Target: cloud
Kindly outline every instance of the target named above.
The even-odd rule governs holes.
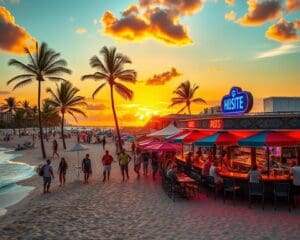
[[[20,54],[24,53],[24,48],[26,47],[32,50],[34,48],[36,40],[22,27],[15,23],[15,19],[14,18],[8,10],[4,7],[0,7],[0,50],[6,51],[11,53]]]
[[[300,9],[300,1],[298,0],[286,0],[286,11],[288,12],[292,12],[299,11]]]
[[[77,28],[75,32],[78,34],[83,34],[87,33],[87,29],[83,28]]]
[[[89,105],[85,108],[88,110],[92,111],[96,111],[108,109],[108,107],[106,105],[102,104],[87,104]]]
[[[300,47],[296,45],[292,44],[284,44],[279,47],[273,49],[260,53],[256,56],[256,59],[258,59],[274,57],[287,54],[291,54],[300,51]]]
[[[300,20],[295,20],[294,22],[295,26],[299,31],[300,29]]]
[[[140,0],[138,5],[131,5],[123,11],[121,17],[117,18],[114,14],[109,11],[105,12],[101,19],[103,27],[102,33],[118,39],[130,41],[140,41],[148,38],[152,38],[171,45],[184,45],[192,43],[192,40],[189,35],[187,26],[180,24],[180,17],[192,15],[199,11],[203,5],[202,0]]]
[[[282,14],[281,0],[268,0],[264,1],[252,0],[248,0],[248,13],[245,14],[243,18],[239,19],[237,22],[242,25],[249,26],[258,26],[262,25],[268,21],[274,20],[281,16]]]
[[[160,74],[156,74],[152,77],[150,78],[146,81],[146,85],[163,85],[165,84],[172,79],[182,75],[182,74],[178,72],[176,68],[171,68],[170,71],[166,71],[166,72]]]
[[[7,91],[0,90],[0,95],[4,95],[11,94],[9,93],[11,92]]]
[[[236,15],[235,10],[234,12],[233,10],[225,14],[225,19],[228,21],[234,21],[236,17]]]
[[[277,41],[282,42],[299,41],[300,39],[298,35],[297,34],[298,20],[296,23],[292,22],[288,22],[284,20],[286,19],[281,18],[277,23],[269,27],[265,35],[266,35],[267,38]]]
[[[225,0],[226,4],[231,5],[229,6],[233,6],[235,4],[235,0]]]

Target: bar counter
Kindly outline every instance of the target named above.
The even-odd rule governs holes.
[[[224,168],[219,171],[219,175],[224,178],[230,178],[238,180],[247,181],[248,181],[249,178],[247,173],[236,172],[230,171]],[[272,175],[262,174],[262,181],[265,182],[288,182],[293,180],[292,176],[288,175]],[[200,162],[196,162],[198,163],[193,163],[193,168],[196,169],[202,170],[204,163]],[[181,158],[183,157],[178,155],[176,157],[177,161],[181,162],[183,164],[185,163],[185,159]]]

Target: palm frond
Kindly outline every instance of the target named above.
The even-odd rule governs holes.
[[[97,87],[95,91],[93,92],[92,96],[93,100],[94,98],[99,91],[106,85],[106,82],[102,84],[98,87]]]
[[[132,100],[133,96],[133,91],[128,88],[124,85],[120,83],[115,83],[114,86],[115,90],[125,99],[128,100]]]
[[[199,103],[207,104],[207,103],[204,99],[200,98],[196,98],[192,100],[192,102]]]
[[[32,82],[32,78],[30,78],[28,79],[22,80],[22,81],[16,84],[13,88],[13,90],[18,89],[16,88],[22,87]]]
[[[36,70],[33,68],[17,60],[13,59],[11,59],[10,61],[9,59],[8,65],[11,66],[16,66],[17,68],[21,68],[20,69],[25,71],[26,72],[34,74],[37,74]]]
[[[19,75],[14,77],[8,81],[7,80],[7,85],[11,84],[14,80],[15,81],[20,80],[26,78],[24,79],[31,78],[35,77],[35,75],[31,74],[21,74],[23,75]]]

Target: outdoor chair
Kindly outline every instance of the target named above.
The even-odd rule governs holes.
[[[249,208],[251,208],[252,198],[253,197],[260,197],[261,199],[262,205],[262,209],[264,209],[264,194],[265,190],[264,187],[264,183],[260,182],[258,183],[249,183]]]
[[[290,203],[290,184],[288,183],[274,183],[274,189],[273,193],[274,197],[274,208],[276,211],[277,207],[276,208],[278,198],[286,198],[288,202],[288,207],[289,211],[291,210]]]
[[[217,189],[214,179],[214,177],[212,176],[207,176],[207,184],[208,190],[211,190],[212,191],[214,195],[214,199],[216,199]],[[207,195],[208,197],[208,193],[207,191]]]
[[[228,193],[232,193],[233,197],[233,202],[235,205],[236,194],[239,189],[240,191],[240,187],[238,186],[236,186],[234,179],[232,179],[224,178],[223,181],[224,186],[223,193],[223,201],[225,204],[226,194]]]

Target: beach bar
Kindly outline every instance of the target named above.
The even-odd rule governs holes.
[[[179,116],[173,115],[167,116],[161,119],[163,126],[173,122],[183,132],[169,138],[169,141],[189,146],[188,150],[194,152],[193,163],[193,168],[201,171],[203,165],[209,153],[211,153],[213,160],[219,162],[220,171],[220,175],[225,178],[231,178],[242,181],[248,181],[248,172],[254,164],[262,172],[262,181],[267,182],[286,182],[292,181],[290,174],[290,167],[296,165],[300,165],[300,112],[273,112],[249,113],[253,105],[253,98],[251,93],[244,91],[238,87],[232,87],[228,95],[223,96],[221,103],[221,112],[216,114],[202,114],[195,116]],[[185,157],[182,153],[176,157],[179,164],[185,162]]]

